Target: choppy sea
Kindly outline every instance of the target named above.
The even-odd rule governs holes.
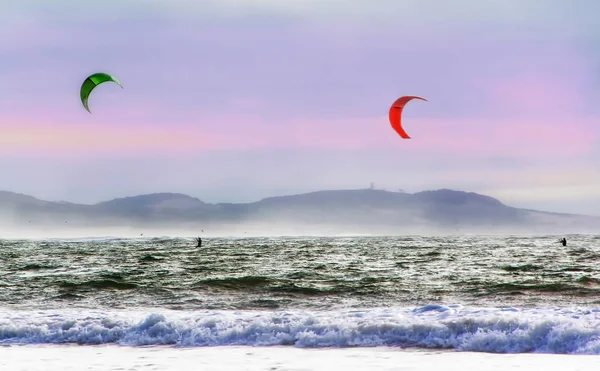
[[[202,248],[196,248],[192,238],[95,238],[71,240],[0,240],[0,346],[0,369],[5,370],[339,370],[423,370],[438,367],[461,370],[532,369],[589,370],[589,364],[600,365],[600,267],[600,236],[572,235],[564,248],[555,236],[339,237],[335,238],[205,238]]]

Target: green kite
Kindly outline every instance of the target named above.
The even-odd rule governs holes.
[[[88,106],[88,102],[89,96],[93,90],[99,85],[105,82],[113,82],[117,84],[122,88],[124,87],[121,84],[117,79],[112,76],[105,73],[95,73],[86,78],[81,87],[80,93],[81,101],[84,107],[87,111],[91,113],[91,112]]]

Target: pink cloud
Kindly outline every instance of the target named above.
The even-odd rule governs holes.
[[[542,77],[529,76],[516,80],[516,79],[505,81],[492,81],[484,90],[496,106],[503,107],[514,114],[516,112],[523,114],[533,114],[541,112],[550,113],[576,112],[582,108],[584,104],[582,96],[580,92],[582,89],[571,82],[553,81]]]
[[[156,151],[189,152],[224,150],[244,150],[256,148],[291,148],[306,147],[349,150],[356,149],[401,148],[410,153],[428,153],[463,154],[477,156],[521,156],[528,157],[551,156],[574,156],[583,155],[595,148],[599,132],[589,128],[600,127],[600,118],[569,116],[543,116],[534,119],[529,117],[465,119],[447,119],[405,118],[404,126],[413,139],[404,141],[391,128],[385,116],[372,118],[323,120],[291,119],[274,123],[259,116],[228,115],[200,118],[193,124],[188,123],[129,125],[125,123],[118,125],[65,123],[61,124],[42,124],[29,120],[18,120],[1,126],[0,146],[3,152],[28,152],[123,153]]]
[[[560,50],[556,50],[554,55],[538,57],[534,60],[522,60],[518,65],[518,72],[509,77],[504,76],[500,77],[488,76],[478,79],[475,84],[479,93],[487,97],[495,107],[502,109],[511,114],[530,115],[577,114],[585,105],[584,93],[590,80],[590,76],[594,70],[588,60],[566,48],[559,54]],[[540,64],[540,59],[545,62]]]
[[[580,93],[583,83],[583,72],[564,78],[551,76],[543,71],[526,71],[518,76],[508,79],[490,79],[479,83],[479,93],[487,96],[492,105],[490,112],[474,119],[413,117],[414,113],[405,114],[403,125],[413,140],[402,140],[391,128],[385,113],[378,117],[326,119],[304,118],[295,113],[284,119],[270,119],[256,113],[256,108],[269,106],[268,102],[260,98],[244,97],[231,102],[239,108],[235,113],[217,116],[187,111],[168,114],[160,110],[160,105],[134,105],[115,112],[110,110],[90,115],[82,110],[66,115],[49,107],[40,110],[42,116],[1,117],[0,151],[7,152],[14,151],[100,153],[130,153],[154,151],[189,152],[224,150],[244,150],[256,148],[280,148],[307,147],[344,150],[390,148],[402,149],[409,153],[456,154],[475,156],[550,157],[584,155],[594,149],[599,136],[600,118],[583,116],[580,112],[584,102]]]
[[[594,126],[600,126],[600,119],[569,116],[558,117],[533,119],[526,118],[436,119],[412,118],[404,120],[404,127],[414,139],[402,140],[391,128],[386,117],[360,120],[334,121],[314,121],[291,124],[284,129],[289,137],[287,143],[298,145],[327,147],[349,149],[390,147],[402,148],[410,152],[422,152],[475,155],[482,156],[570,156],[583,155],[594,149],[599,133],[588,129]]]
[[[223,134],[208,134],[192,129],[188,126],[146,125],[142,126],[90,125],[77,125],[73,124],[49,125],[23,123],[18,125],[3,125],[0,143],[3,152],[15,151],[92,153],[120,151],[124,152],[149,151],[159,151],[163,150],[177,152],[184,151],[201,151],[233,148],[237,145],[243,145],[243,138],[237,138]]]
[[[589,130],[590,126],[600,124],[600,120],[596,118],[566,116],[560,117],[535,119],[525,118],[508,118],[494,119],[438,121],[423,120],[414,123],[424,127],[430,127],[435,128],[417,141],[416,148],[427,148],[439,152],[463,153],[475,155],[498,155],[510,157],[573,156],[588,154],[595,146],[598,139],[598,132]],[[455,129],[434,130],[442,124],[445,126],[449,125]]]

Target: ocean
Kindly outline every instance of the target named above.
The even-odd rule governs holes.
[[[600,360],[600,236],[570,234],[566,248],[558,243],[558,236],[473,236],[204,238],[203,248],[196,248],[192,238],[103,238],[0,241],[0,370],[224,370],[430,370],[436,368],[486,371],[503,369],[588,370]]]

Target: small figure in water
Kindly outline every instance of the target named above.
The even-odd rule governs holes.
[[[201,247],[202,245],[202,240],[199,236],[197,239],[196,237],[197,247]]]
[[[558,241],[564,246],[568,245],[567,244],[566,238],[562,238],[562,239]]]

